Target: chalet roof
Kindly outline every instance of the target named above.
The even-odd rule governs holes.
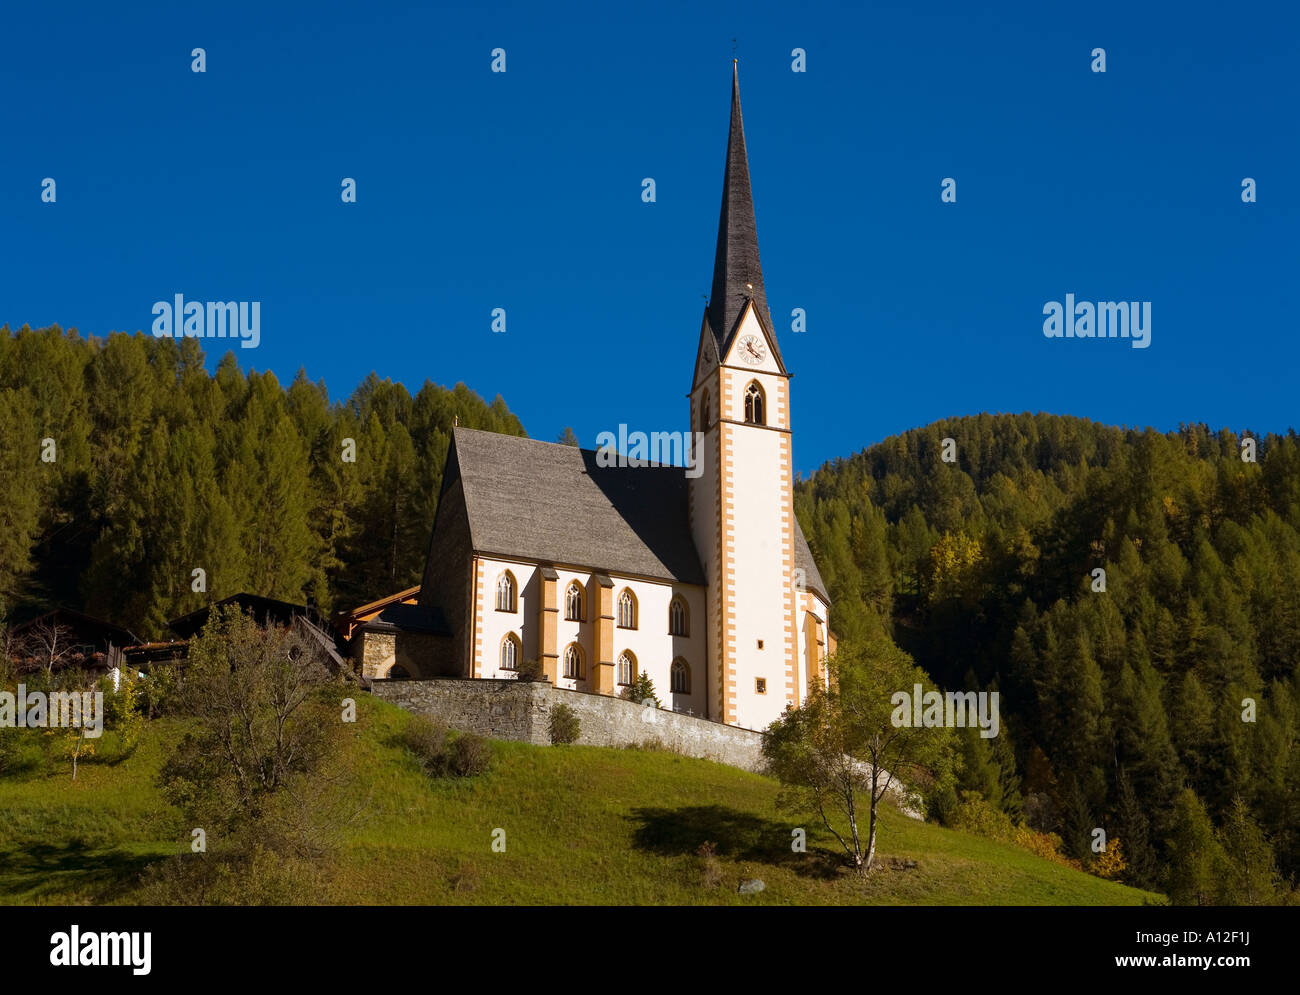
[[[368,622],[385,621],[383,617],[390,608],[402,605],[407,601],[416,602],[422,588],[417,585],[349,610],[336,611],[332,620],[334,629],[345,640],[351,639],[356,628]],[[391,622],[395,616],[389,615],[386,621]],[[445,627],[445,622],[439,621],[438,626]],[[435,631],[425,627],[421,631]]]
[[[338,616],[344,618],[357,618],[363,615],[381,611],[390,605],[418,598],[421,589],[420,585],[411,587],[352,609],[338,612]]]
[[[725,356],[748,301],[752,296],[759,317],[772,340],[773,352],[779,366],[784,370],[766,298],[759,253],[755,215],[745,142],[738,83],[738,64],[733,63],[733,78],[730,126],[724,170],[724,179],[718,228],[712,289],[706,313],[707,322],[714,335],[720,359]]]
[[[268,619],[287,625],[295,615],[305,615],[308,611],[308,607],[245,592],[241,592],[169,621],[168,627],[184,639],[192,638],[202,630],[214,609],[233,604],[251,615],[259,625],[266,625]]]
[[[102,639],[120,646],[137,643],[139,639],[127,629],[105,620],[63,607],[59,607],[19,624],[13,626],[13,633],[20,634],[28,632],[42,624],[65,626],[71,630],[77,641],[91,641]]]
[[[413,604],[395,603],[385,607],[372,618],[358,623],[358,628],[370,632],[417,632],[443,636],[451,636],[452,632],[441,609],[435,606],[421,606]]]
[[[598,467],[595,451],[459,427],[454,431],[443,488],[461,480],[472,547],[477,553],[586,567],[597,572],[633,575],[703,586],[705,579],[689,527],[688,482],[682,467]],[[796,566],[804,569],[808,586],[822,593],[825,588],[796,521]]]

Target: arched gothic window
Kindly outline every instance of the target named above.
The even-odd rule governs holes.
[[[516,588],[514,576],[507,570],[498,579],[496,589],[496,609],[499,611],[516,612]]]
[[[763,390],[756,381],[751,381],[745,392],[745,422],[758,425],[765,425],[765,400]]]
[[[685,694],[690,693],[690,674],[689,667],[683,658],[678,658],[673,661],[670,670],[670,686],[672,693]]]
[[[637,611],[636,600],[630,590],[625,589],[619,597],[617,609],[617,624],[619,628],[633,629],[637,628]]]
[[[572,621],[581,621],[583,616],[582,607],[582,592],[576,581],[567,588],[565,599],[565,619]]]
[[[669,635],[684,636],[689,635],[687,606],[684,600],[679,596],[671,600],[669,611]]]
[[[518,640],[513,634],[509,634],[502,639],[500,650],[500,670],[513,671],[517,669],[520,652]]]
[[[633,684],[636,678],[636,669],[635,658],[628,650],[618,656],[617,665],[617,680],[619,685],[627,686]]]
[[[707,431],[710,426],[710,417],[711,413],[709,392],[707,388],[702,392],[700,404],[699,421],[700,431]]]
[[[563,677],[573,679],[581,679],[584,675],[583,660],[580,648],[575,644],[570,644],[565,651],[563,659]]]

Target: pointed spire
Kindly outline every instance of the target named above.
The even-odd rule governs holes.
[[[733,78],[730,126],[711,296],[707,311],[708,320],[722,354],[748,299],[752,296],[761,316],[771,329],[771,320],[764,289],[742,119],[738,79],[738,61],[733,59]]]

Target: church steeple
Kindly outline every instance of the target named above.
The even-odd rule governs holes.
[[[771,332],[772,325],[765,294],[758,245],[756,223],[744,135],[738,80],[738,63],[733,60],[733,78],[730,125],[711,295],[706,316],[717,343],[720,357],[726,354],[726,348],[748,300],[752,297],[762,320]]]
[[[707,641],[707,718],[762,729],[780,717],[787,706],[798,707],[809,686],[807,657],[805,614],[812,611],[804,585],[793,500],[790,377],[779,354],[764,287],[739,94],[738,71],[733,69],[731,113],[711,298],[701,322],[690,394],[690,423],[699,440],[695,468],[688,480],[690,531],[705,575],[704,636]]]

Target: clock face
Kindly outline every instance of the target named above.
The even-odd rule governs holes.
[[[766,345],[759,337],[751,334],[741,339],[738,348],[739,354],[743,360],[751,365],[760,365],[766,358]]]

